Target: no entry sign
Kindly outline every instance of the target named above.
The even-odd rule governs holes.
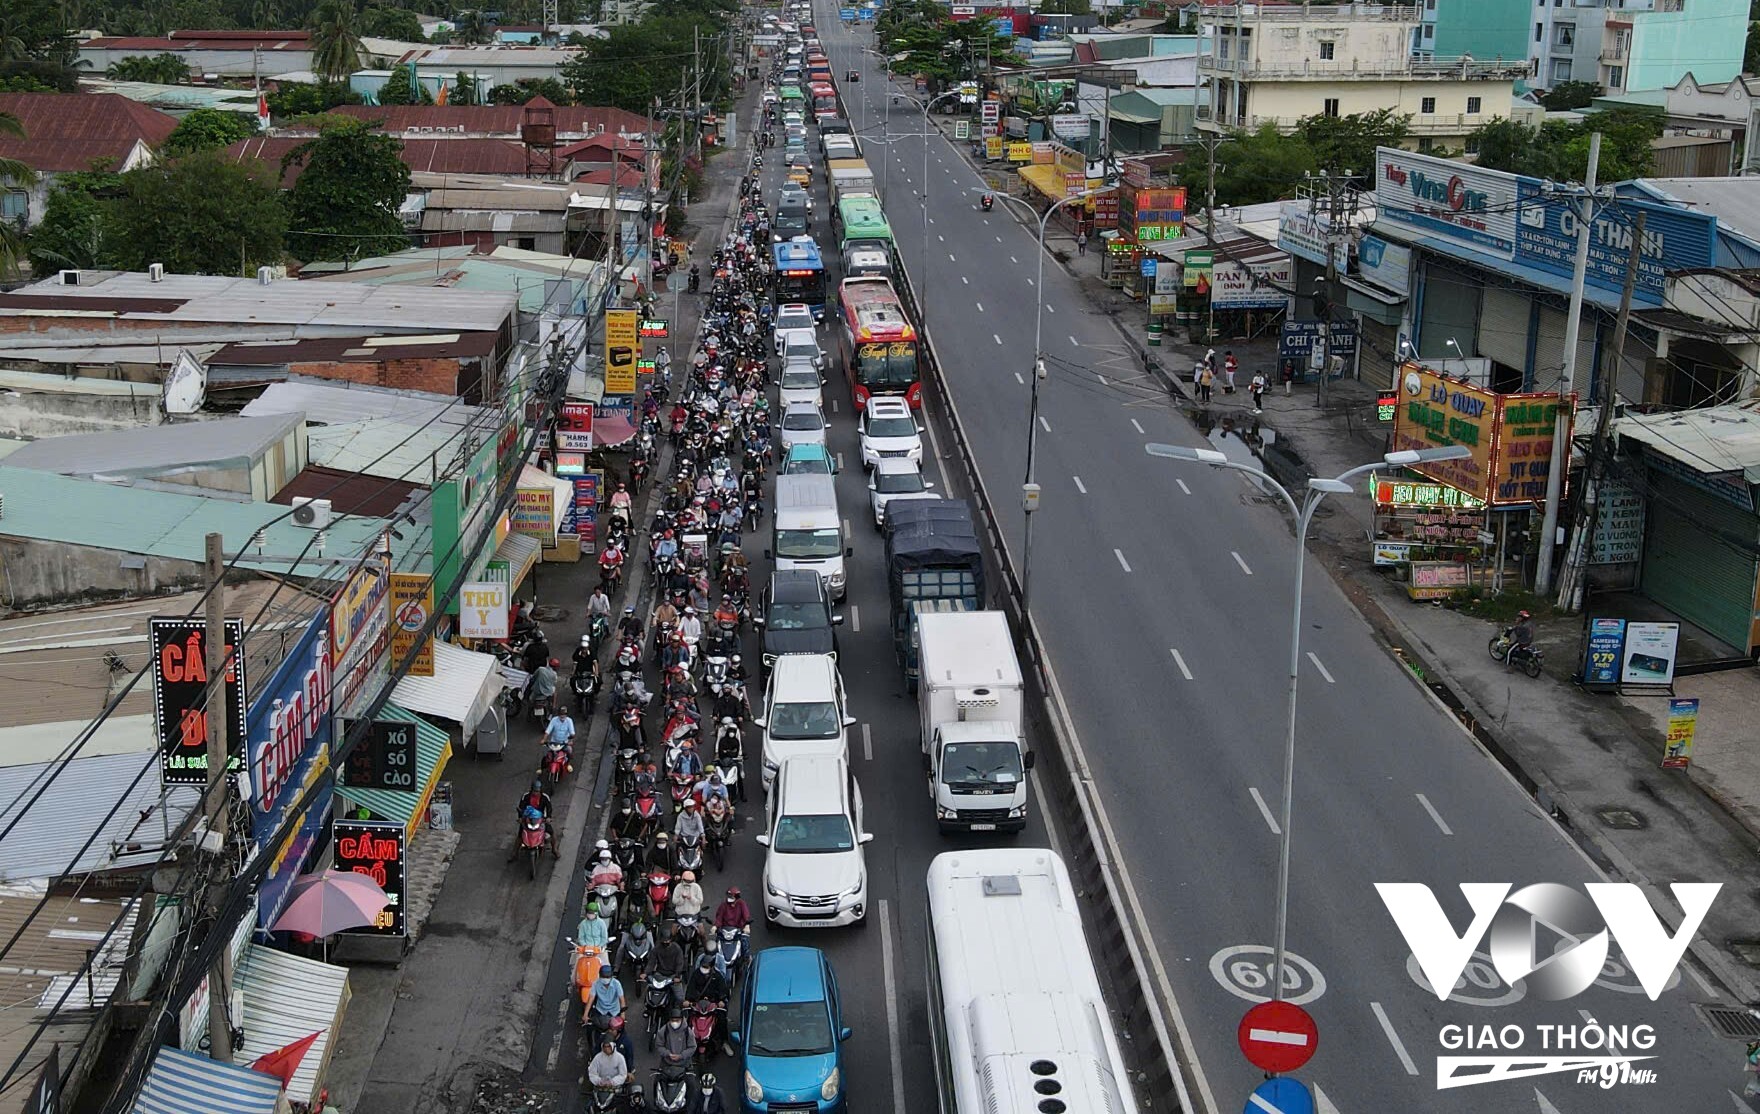
[[[1259,1003],[1247,1011],[1238,1028],[1239,1045],[1248,1062],[1264,1071],[1278,1073],[1294,1071],[1308,1062],[1317,1049],[1318,1033],[1314,1020],[1302,1007],[1283,1001]]]

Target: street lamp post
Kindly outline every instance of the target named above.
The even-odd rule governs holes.
[[[1280,1001],[1284,994],[1289,881],[1292,838],[1293,783],[1296,747],[1297,697],[1301,648],[1303,581],[1306,537],[1314,514],[1326,495],[1351,493],[1350,479],[1382,466],[1405,467],[1415,464],[1469,457],[1470,449],[1461,445],[1387,453],[1382,460],[1347,470],[1334,478],[1312,478],[1307,481],[1306,495],[1301,505],[1283,485],[1259,468],[1233,461],[1219,451],[1153,443],[1144,446],[1151,456],[1235,470],[1250,475],[1281,497],[1296,519],[1294,585],[1287,690],[1287,710],[1276,904],[1273,977],[1273,998]]]
[[[922,213],[921,229],[922,245],[921,258],[923,262],[923,288],[919,302],[919,312],[925,333],[927,331],[930,300],[929,283],[933,270],[927,263],[929,220],[928,166],[931,136],[936,133],[931,131],[930,111],[936,103],[951,96],[958,96],[958,91],[954,90],[937,95],[925,102],[910,94],[901,94],[922,110],[923,120],[923,130],[921,134],[923,142],[921,191]]]
[[[1042,346],[1042,327],[1045,301],[1044,280],[1045,241],[1049,220],[1057,210],[1072,203],[1086,200],[1106,190],[1096,189],[1069,195],[1053,203],[1038,219],[1038,243],[1034,353],[1030,391],[1029,427],[1025,476],[1022,486],[1024,521],[1021,579],[1021,605],[1023,629],[1029,621],[1032,520],[1033,513],[1037,508],[1037,489],[1034,481],[1038,424],[1039,384],[1046,375]],[[1005,194],[993,194],[998,199],[1025,207],[1030,214],[1035,211],[1024,201]]]

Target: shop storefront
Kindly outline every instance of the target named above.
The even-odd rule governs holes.
[[[436,722],[456,747],[472,744],[480,732],[494,732],[498,741],[502,728],[495,710],[503,685],[497,661],[492,655],[471,651],[437,640],[433,644],[433,674],[429,676],[405,675],[392,691],[391,703]]]
[[[446,732],[394,703],[387,703],[380,709],[377,720],[392,724],[408,724],[413,731],[413,737],[400,753],[413,757],[396,763],[399,768],[410,768],[409,788],[390,787],[396,782],[383,776],[384,770],[372,769],[355,776],[343,770],[336,791],[339,813],[352,819],[394,822],[403,825],[410,847],[416,847],[420,833],[426,830],[429,807],[441,777],[453,753],[453,746]]]
[[[292,1072],[285,1094],[291,1103],[309,1110],[318,1110],[317,1100],[324,1089],[324,1078],[351,995],[348,969],[255,944],[249,945],[234,974],[234,989],[243,996],[243,1041],[235,1058],[249,1063],[288,1049],[309,1041]]]

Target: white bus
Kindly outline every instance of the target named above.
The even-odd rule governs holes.
[[[948,852],[935,857],[928,871],[928,990],[940,1109],[945,1114],[1132,1114],[1137,1109],[1083,931],[1077,900],[1062,860],[1049,849],[1010,848]]]

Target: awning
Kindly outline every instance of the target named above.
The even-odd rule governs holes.
[[[1128,92],[1115,95],[1111,98],[1109,113],[1111,118],[1141,125],[1159,125],[1162,120],[1161,107],[1139,93]]]
[[[460,723],[463,737],[468,739],[501,691],[502,684],[493,655],[466,650],[442,641],[434,640],[434,674],[428,677],[407,675],[399,680],[392,694],[392,701],[401,707],[422,715]]]
[[[1372,284],[1348,277],[1341,276],[1340,281],[1346,287],[1388,305],[1400,305],[1407,300],[1406,296],[1383,290]]]
[[[250,1063],[318,1033],[295,1069],[286,1093],[290,1101],[310,1104],[316,1100],[336,1033],[350,997],[347,969],[254,944],[249,947],[236,973],[235,986],[243,992],[244,1010],[242,1047],[235,1056]]]
[[[338,814],[365,806],[372,814],[372,819],[404,823],[407,838],[411,838],[424,819],[436,784],[452,753],[451,741],[445,733],[414,714],[387,702],[380,710],[379,718],[413,723],[416,733],[416,792],[337,786],[336,793],[339,800]]]
[[[1741,473],[1746,484],[1760,483],[1760,402],[1751,401],[1682,411],[1651,414],[1628,414],[1614,420],[1611,427],[1616,437],[1641,442],[1650,449],[1703,475]]]
[[[193,1110],[205,1114],[273,1114],[281,1092],[281,1082],[278,1078],[169,1047],[160,1049],[150,1067],[133,1109],[133,1114],[188,1114]]]
[[[635,436],[637,428],[633,421],[619,413],[601,414],[594,419],[594,444],[596,448],[610,448],[622,445],[632,440]]]
[[[540,558],[542,544],[538,539],[520,534],[509,533],[496,549],[491,560],[498,562],[505,562],[509,570],[509,583],[512,588],[517,588]]]
[[[552,490],[552,533],[559,530],[563,521],[565,508],[572,502],[575,496],[573,482],[569,479],[555,476],[540,468],[527,464],[521,469],[519,487],[535,489],[548,488]]]
[[[1067,194],[1063,170],[1054,164],[1027,164],[1021,166],[1018,171],[1020,178],[1046,197],[1054,201],[1062,200]]]

